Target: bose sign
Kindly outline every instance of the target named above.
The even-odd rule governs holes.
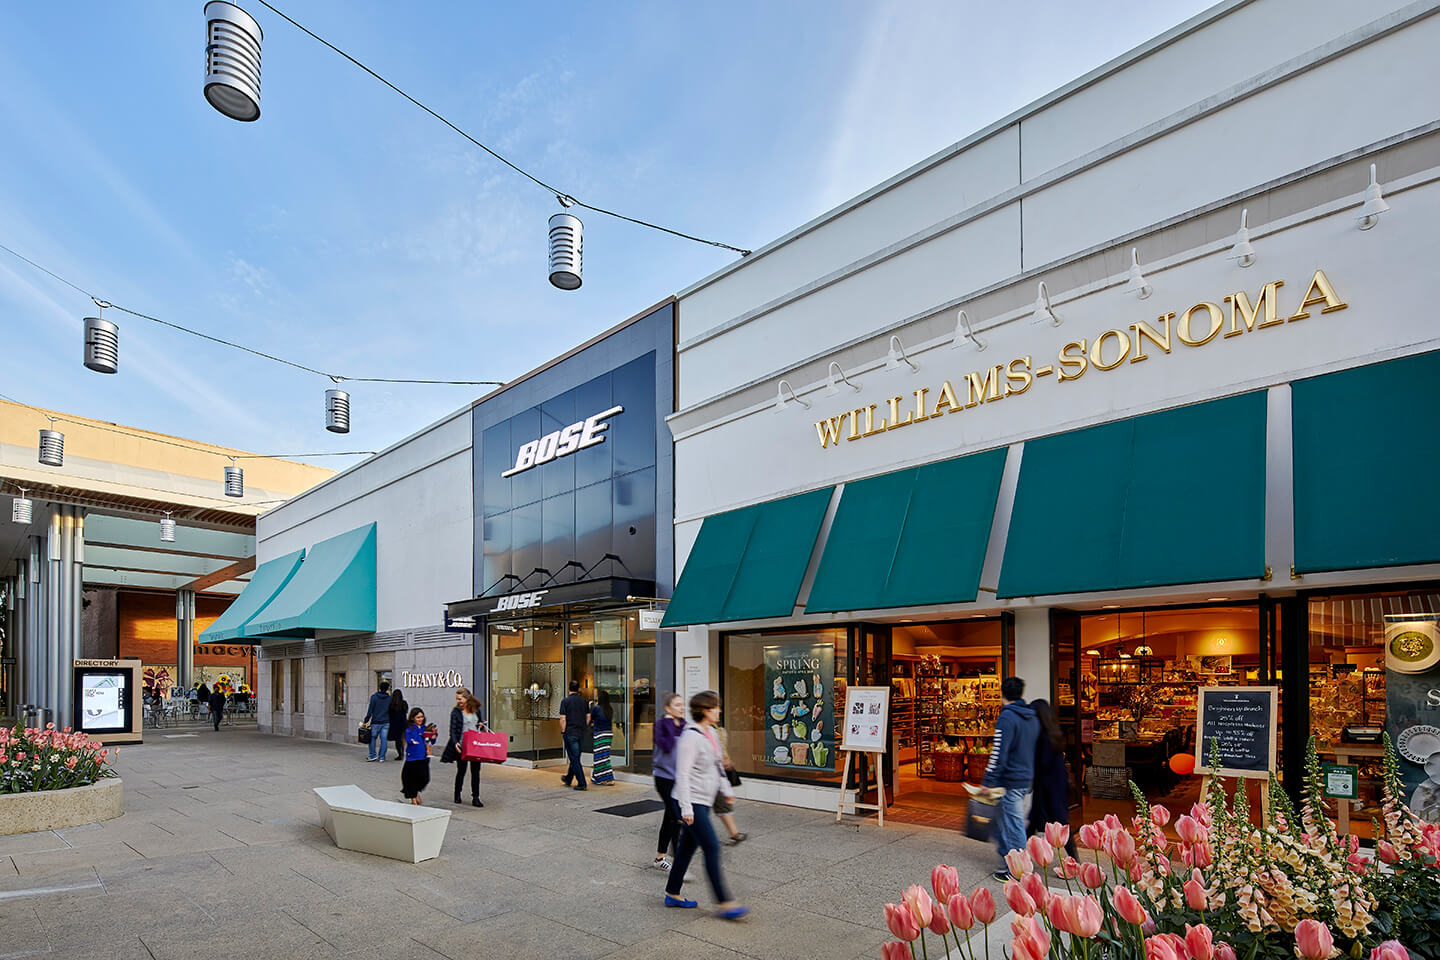
[[[623,406],[616,406],[537,439],[527,442],[519,448],[514,466],[501,474],[504,479],[558,458],[604,442],[609,418],[623,412]]]
[[[524,609],[539,607],[543,596],[550,591],[540,590],[532,592],[508,595],[500,598],[498,603],[493,612]]]

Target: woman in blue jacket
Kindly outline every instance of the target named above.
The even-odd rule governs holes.
[[[409,713],[404,733],[405,759],[401,772],[402,792],[405,798],[415,805],[422,805],[420,794],[430,782],[429,756],[430,746],[425,734],[425,714],[421,708],[415,707]]]

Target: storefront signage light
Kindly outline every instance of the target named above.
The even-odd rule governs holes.
[[[949,379],[938,388],[924,387],[913,391],[913,400],[905,395],[888,398],[886,415],[876,416],[880,403],[852,409],[813,423],[821,447],[838,446],[842,438],[853,441],[1025,393],[1038,379],[1054,375],[1058,384],[1078,380],[1091,368],[1106,372],[1151,358],[1147,348],[1169,355],[1176,341],[1189,348],[1203,347],[1224,333],[1224,339],[1310,317],[1310,307],[1319,306],[1321,315],[1344,309],[1349,305],[1340,299],[1323,270],[1316,270],[1295,312],[1286,317],[1279,311],[1279,290],[1285,283],[1279,279],[1264,285],[1254,301],[1242,290],[1224,297],[1227,309],[1211,301],[1194,304],[1182,314],[1162,313],[1154,324],[1144,321],[1105,331],[1091,341],[1083,338],[1066,343],[1058,352],[1057,363],[1034,367],[1031,356],[1023,356],[978,372],[970,372],[960,381],[964,394],[964,403]]]
[[[550,591],[542,589],[537,591],[507,595],[500,598],[493,612],[534,608],[540,606],[544,595]]]
[[[609,418],[623,412],[624,408],[618,405],[563,428],[523,444],[518,450],[514,466],[500,475],[503,479],[526,471],[542,464],[604,442]]]
[[[402,671],[400,684],[402,688],[431,688],[458,687],[463,685],[463,677],[457,670],[429,673],[413,673],[409,671]]]

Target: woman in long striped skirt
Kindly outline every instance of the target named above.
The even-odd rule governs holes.
[[[614,781],[610,758],[613,735],[613,709],[607,692],[602,689],[597,693],[598,701],[591,709],[593,748],[593,761],[591,780],[597,786],[613,785]]]

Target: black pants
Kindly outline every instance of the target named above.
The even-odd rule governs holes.
[[[403,740],[398,739],[393,742],[396,750],[396,760],[403,760],[404,756],[404,745]]]
[[[457,774],[455,780],[455,795],[457,803],[460,797],[468,765],[470,776],[471,795],[473,799],[478,799],[478,788],[481,763],[475,760],[468,761],[461,759],[456,761],[457,765]]]
[[[221,721],[223,713],[223,709],[218,711],[212,708],[211,711],[213,722],[213,726],[214,730],[218,731]]]
[[[728,903],[731,897],[723,876],[720,859],[721,855],[719,843],[710,816],[710,807],[693,803],[693,823],[687,826],[680,820],[681,834],[676,858],[670,870],[666,888],[668,894],[678,897],[682,888],[685,874],[697,848],[702,852],[708,880],[717,903]],[[671,805],[679,807],[672,799]]]
[[[674,779],[656,775],[654,778],[656,789],[665,805],[662,823],[660,827],[657,851],[657,856],[669,851],[674,856],[678,851],[678,838],[682,824],[674,812],[672,801],[672,795],[675,783]]]
[[[401,771],[402,793],[405,798],[412,799],[418,796],[426,787],[430,780],[429,758],[422,759],[405,761]]]

